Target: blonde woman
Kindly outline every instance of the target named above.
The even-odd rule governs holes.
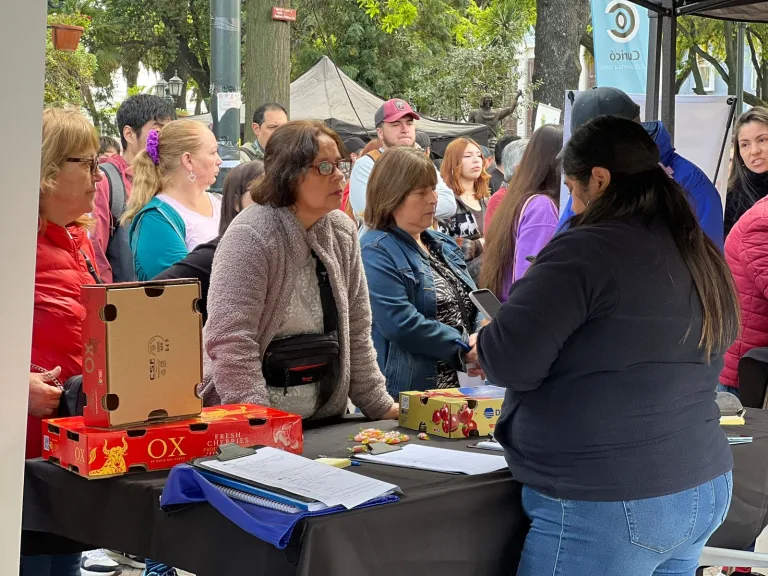
[[[94,265],[94,251],[87,234],[91,221],[86,215],[92,210],[97,184],[103,177],[98,167],[99,140],[94,128],[77,110],[48,109],[43,112],[39,205],[31,361],[29,380],[28,423],[26,441],[26,458],[40,457],[42,450],[42,427],[40,419],[56,415],[62,390],[56,384],[82,373],[82,340],[81,329],[85,311],[80,300],[80,285],[97,283],[98,275]],[[25,556],[22,562],[22,576],[73,576],[80,573],[81,554]],[[93,562],[89,556],[84,562]]]
[[[146,148],[137,155],[134,161],[134,178],[131,198],[120,223],[129,226],[129,237],[137,278],[142,281],[149,280],[184,258],[195,247],[218,236],[221,202],[219,197],[206,191],[216,180],[221,162],[218,152],[218,144],[212,132],[203,124],[190,120],[175,120],[158,131],[149,131]]]

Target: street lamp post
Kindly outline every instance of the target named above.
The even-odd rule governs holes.
[[[161,78],[154,87],[154,94],[167,100],[175,104],[182,95],[184,83],[182,79],[178,77],[176,70],[174,75],[168,82]]]

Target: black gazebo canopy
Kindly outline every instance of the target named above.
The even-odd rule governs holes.
[[[768,6],[764,0],[632,0],[635,4],[643,6],[655,12],[668,14],[674,11],[676,16],[691,15],[728,20],[748,22],[768,22]]]
[[[743,22],[768,22],[768,0],[629,0],[638,5],[647,8],[651,17],[650,31],[646,109],[646,119],[657,119],[659,114],[660,78],[664,88],[661,100],[661,118],[670,133],[674,135],[677,17],[691,15]],[[740,101],[743,94],[736,94]]]

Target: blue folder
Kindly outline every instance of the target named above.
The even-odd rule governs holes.
[[[316,512],[287,513],[233,499],[226,495],[189,465],[182,464],[176,466],[171,470],[162,494],[160,503],[162,508],[178,505],[207,502],[239,527],[252,535],[281,549],[287,547],[296,524],[304,518],[338,513],[346,510],[342,505]],[[398,501],[399,497],[395,495],[389,495],[360,505],[356,509],[367,508]]]

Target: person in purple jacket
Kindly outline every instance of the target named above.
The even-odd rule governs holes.
[[[493,217],[493,225],[487,233],[483,265],[480,276],[480,286],[491,290],[501,302],[505,302],[512,284],[524,275],[535,257],[554,235],[558,225],[559,209],[560,164],[558,159],[563,143],[563,132],[560,126],[546,125],[539,128],[532,136],[509,185],[507,193]]]

